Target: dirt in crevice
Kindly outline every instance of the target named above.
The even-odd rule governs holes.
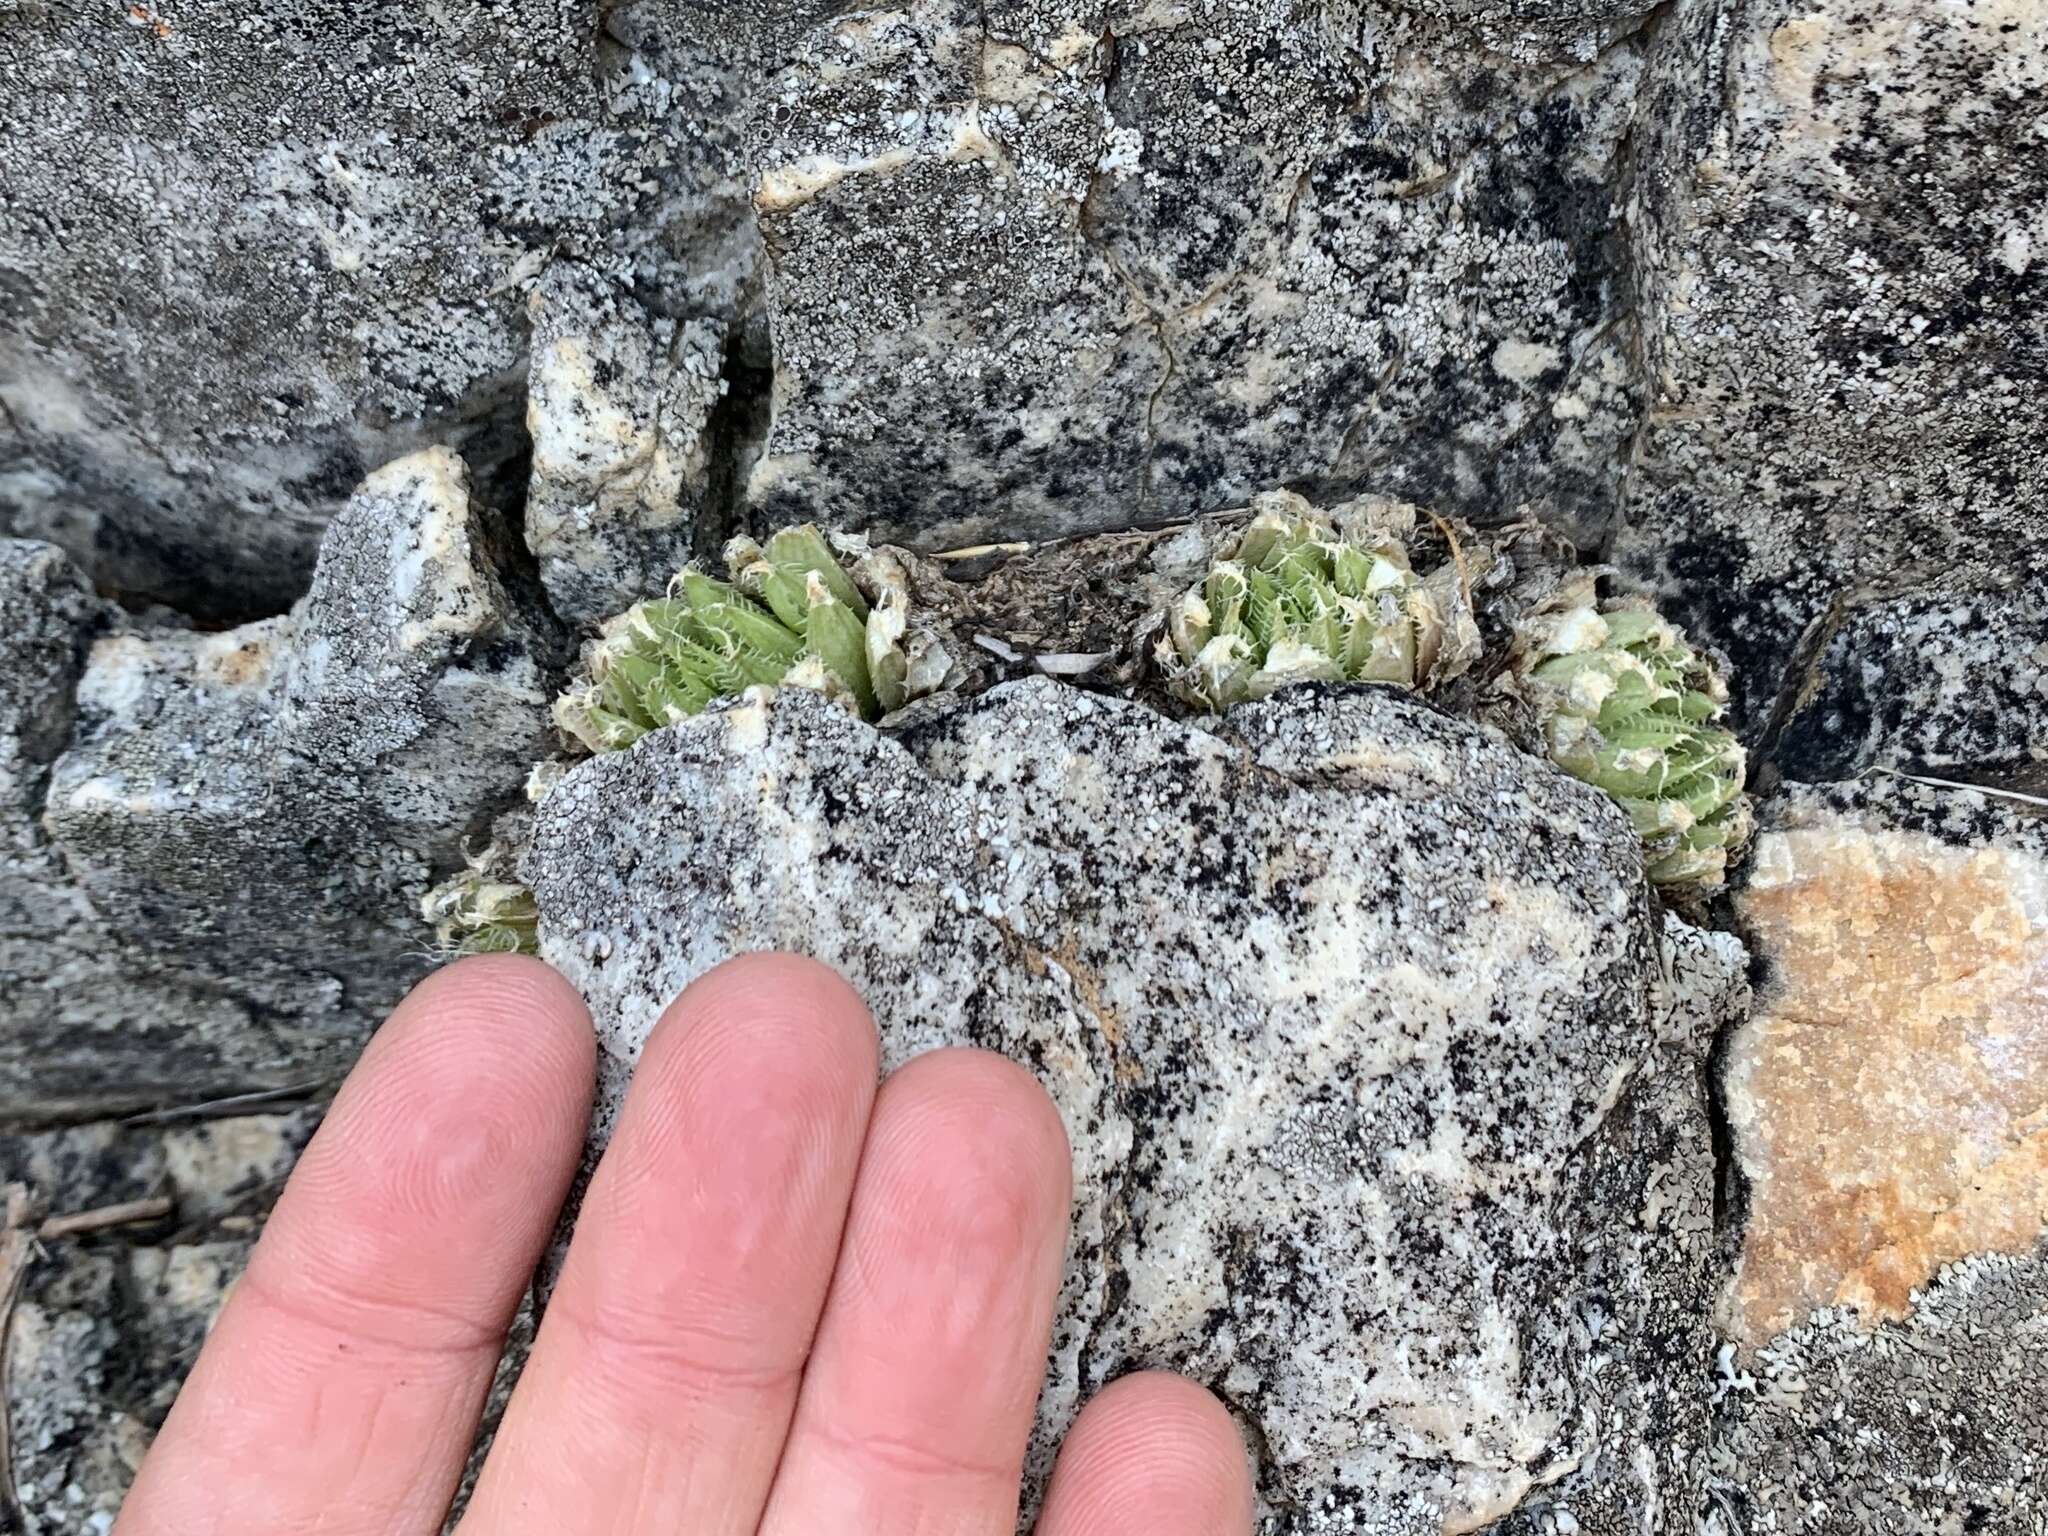
[[[726,390],[711,413],[706,427],[710,459],[704,509],[696,524],[692,552],[699,560],[717,564],[727,541],[736,535],[755,531],[748,523],[746,501],[747,484],[753,468],[765,446],[772,422],[775,373],[772,342],[765,315],[737,318],[728,332],[721,371]]]

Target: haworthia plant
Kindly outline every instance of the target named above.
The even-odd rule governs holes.
[[[1468,603],[1452,569],[1426,580],[1416,576],[1400,538],[1383,529],[1340,532],[1314,516],[1307,502],[1289,492],[1260,497],[1260,510],[1228,556],[1213,563],[1203,583],[1172,606],[1155,653],[1172,691],[1187,703],[1215,712],[1297,682],[1378,681],[1410,688],[1427,687],[1463,668],[1478,642]]]
[[[511,875],[511,855],[494,845],[469,859],[467,868],[429,891],[421,903],[422,916],[435,927],[438,951],[445,956],[498,953],[537,954],[537,909],[532,892]]]
[[[1525,691],[1539,709],[1545,743],[1552,759],[1576,777],[1605,791],[1627,811],[1645,845],[1648,877],[1660,887],[1719,888],[1730,861],[1749,836],[1751,821],[1745,790],[1746,754],[1733,734],[1714,723],[1724,713],[1728,689],[1715,667],[1646,602],[1630,599],[1599,606],[1583,591],[1525,625],[1520,666]]]
[[[949,667],[944,652],[928,635],[909,633],[907,588],[898,566],[872,557],[863,565],[871,580],[866,592],[815,526],[778,531],[764,543],[735,538],[725,551],[730,583],[689,568],[678,575],[664,598],[642,602],[606,624],[598,641],[585,649],[583,679],[555,704],[555,719],[566,733],[594,753],[624,749],[649,732],[698,714],[713,701],[758,685],[801,685],[841,698],[870,721],[944,685]]]

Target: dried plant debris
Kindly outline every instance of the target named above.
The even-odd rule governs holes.
[[[1627,811],[1644,842],[1648,878],[1659,887],[1716,890],[1724,883],[1729,863],[1748,839],[1751,825],[1744,750],[1732,733],[1715,723],[1725,714],[1729,690],[1721,670],[1648,602],[1634,597],[1600,602],[1590,573],[1523,621],[1514,673],[1518,686],[1537,711],[1544,748],[1559,767],[1606,792]]]
[[[444,957],[504,953],[537,954],[537,909],[533,894],[513,873],[519,849],[496,840],[479,853],[470,857],[464,870],[429,891],[421,903],[422,916],[435,927],[437,952]]]
[[[1170,606],[1154,654],[1174,695],[1187,704],[1215,713],[1294,683],[1367,681],[1426,691],[1466,671],[1481,649],[1465,573],[1456,559],[1426,577],[1412,569],[1406,539],[1413,521],[1387,514],[1394,503],[1327,520],[1296,494],[1276,491],[1257,498],[1254,518],[1225,556],[1212,562],[1203,581]]]
[[[555,704],[555,721],[568,736],[592,753],[624,749],[649,732],[701,713],[713,700],[765,685],[802,686],[841,700],[871,722],[950,684],[955,670],[947,648],[930,628],[911,624],[908,580],[899,559],[852,539],[833,544],[812,525],[778,531],[763,544],[744,537],[729,542],[724,555],[731,581],[721,581],[693,568],[678,573],[665,597],[640,603],[604,625],[599,639],[585,649],[582,679]]]

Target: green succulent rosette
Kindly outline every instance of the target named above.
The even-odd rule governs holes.
[[[687,568],[674,579],[666,596],[638,604],[609,622],[584,653],[581,678],[554,706],[555,721],[565,733],[592,753],[625,749],[649,732],[694,716],[714,702],[755,686],[802,685],[840,699],[872,721],[945,684],[949,666],[943,649],[930,635],[910,630],[907,582],[895,562],[873,555],[862,561],[867,591],[815,526],[778,531],[763,544],[743,537],[730,542],[725,553],[730,582]]]
[[[1228,554],[1212,564],[1203,582],[1171,606],[1154,653],[1172,692],[1185,702],[1213,713],[1300,682],[1381,682],[1424,689],[1467,665],[1478,638],[1454,569],[1426,579],[1416,575],[1399,534],[1379,527],[1341,531],[1316,516],[1304,500],[1287,492],[1259,497],[1257,514]]]
[[[1610,795],[1629,815],[1644,844],[1648,878],[1658,886],[1717,890],[1751,831],[1744,750],[1733,734],[1718,724],[1728,700],[1725,680],[1711,662],[1649,604],[1635,598],[1600,604],[1579,593],[1525,625],[1519,670],[1524,690],[1539,712],[1545,748],[1559,767]]]

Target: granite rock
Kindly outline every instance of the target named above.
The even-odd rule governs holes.
[[[768,260],[766,303],[774,337],[773,423],[747,492],[755,515],[775,523],[819,515],[927,546],[1116,528],[1216,511],[1280,482],[1385,491],[1483,520],[1529,505],[1596,539],[1611,521],[1620,462],[1637,424],[1614,197],[1641,48],[1627,35],[1602,52],[1511,62],[1489,51],[1470,17],[1364,6],[1143,5],[1082,0],[913,0],[830,17],[761,89],[755,110],[756,207]],[[1528,7],[1488,7],[1508,22]]]
[[[1603,1224],[1583,1238],[1584,1277],[1570,1297],[1584,1373],[1594,1385],[1596,1447],[1571,1474],[1538,1491],[1492,1529],[1492,1536],[1640,1536],[1647,1531],[1693,1534],[1709,1488],[1707,1455],[1714,1429],[1710,1375],[1718,1343],[1712,1306],[1726,1274],[1728,1239],[1720,1220],[1719,1169],[1709,1102],[1709,1064],[1718,1038],[1749,1009],[1748,953],[1733,935],[1702,930],[1667,914],[1653,995],[1658,1047],[1631,1079],[1570,1171],[1572,1205],[1609,1213]]]
[[[1809,784],[1845,780],[1878,767],[2011,780],[2021,790],[2036,779],[2048,788],[2048,584],[1951,595],[1925,594],[1842,604],[1824,620],[1806,673],[1795,680],[1770,760],[1784,778]]]
[[[145,955],[122,955],[39,822],[53,763],[72,736],[76,687],[93,638],[113,620],[58,548],[32,541],[0,540],[0,737],[0,1121],[23,1116],[54,1118],[132,1107],[137,1082],[174,1084],[208,1068],[185,1043],[196,1036],[237,1041],[253,1031],[248,1011],[203,978],[183,975]]]
[[[1762,1347],[1746,1362],[1729,1357],[1717,1398],[1711,1536],[1859,1536],[1959,1532],[1985,1536],[2028,1536],[2048,1525],[2048,1343],[2048,1250],[2019,1254],[1979,1254],[1946,1266],[1920,1291],[1910,1316],[1868,1330],[1851,1312],[1824,1309]]]
[[[2048,1516],[2040,1481],[2048,1430],[2048,952],[2048,823],[2037,806],[1992,792],[1884,778],[1830,786],[1788,785],[1769,803],[1748,883],[1734,902],[1762,975],[1755,1015],[1729,1038],[1721,1082],[1737,1172],[1738,1253],[1721,1312],[1729,1343],[1716,1415],[1716,1498],[1743,1532],[2035,1531]]]
[[[7,683],[0,695],[0,812],[8,815],[8,827],[39,805],[49,765],[69,741],[73,720],[73,692],[93,633],[109,614],[59,548],[35,541],[0,539],[0,675]]]
[[[977,1043],[1033,1066],[1058,1102],[1076,1149],[1075,1231],[1036,1444],[1034,1476],[1083,1396],[1134,1365],[1177,1367],[1214,1386],[1254,1430],[1271,1530],[1468,1531],[1588,1464],[1684,1456],[1682,1440],[1647,1450],[1624,1403],[1687,1395],[1676,1378],[1639,1378],[1585,1347],[1602,1307],[1685,1311],[1701,1267],[1699,1058],[1706,1018],[1652,1005],[1657,943],[1627,822],[1601,796],[1407,697],[1377,690],[1295,689],[1227,716],[1220,736],[1042,680],[1012,684],[888,734],[795,689],[736,702],[574,769],[543,800],[525,870],[539,898],[543,951],[590,1000],[602,1039],[599,1147],[636,1052],[663,1006],[691,979],[735,951],[785,945],[834,963],[862,989],[882,1024],[888,1064],[939,1044]],[[1628,1325],[1645,1371],[1700,1371],[1704,1360],[1650,1347],[1648,1318]],[[1648,1189],[1634,1202],[1643,1226],[1606,1239],[1614,1188]]]
[[[1838,594],[1973,593],[2048,573],[2048,479],[2023,424],[2042,388],[2048,143],[2039,130],[2041,89],[2048,85],[2048,18],[2029,0],[1932,7],[1913,0],[1677,0],[1655,30],[1637,136],[1633,267],[1648,403],[1629,485],[1620,554],[1662,590],[1685,621],[1732,652],[1751,722],[1761,724],[1795,642]]]
[[[723,369],[727,327],[719,320],[661,318],[590,270],[561,263],[551,269],[534,290],[526,423],[534,446],[524,517],[525,539],[554,612],[566,621],[595,624],[660,591],[678,569],[703,548],[705,531],[724,515],[720,463],[714,460],[714,420],[730,386]]]
[[[417,897],[502,807],[518,798],[527,769],[549,748],[545,709],[561,655],[557,638],[505,572],[458,457],[434,449],[390,465],[369,478],[330,528],[311,590],[290,615],[221,632],[125,627],[96,641],[77,686],[77,722],[69,749],[51,767],[46,806],[23,880],[24,947],[44,937],[58,952],[28,956],[37,990],[3,1047],[8,1110],[33,1113],[66,1096],[64,1065],[94,1033],[103,1052],[86,1088],[110,1106],[318,1081],[345,1066],[374,1022],[424,966]],[[71,952],[108,996],[80,987],[62,960]],[[176,991],[149,1003],[150,978],[162,976]]]
[[[98,1122],[0,1138],[0,1180],[27,1186],[42,1210],[61,1217],[155,1196],[169,1196],[173,1212],[161,1219],[48,1238],[36,1248],[8,1328],[6,1394],[12,1432],[11,1474],[29,1536],[105,1533],[157,1426],[167,1411],[293,1162],[318,1121],[317,1108],[140,1127]]]
[[[93,0],[35,0],[0,13],[0,528],[59,542],[105,586],[226,618],[281,611],[302,591],[321,530],[370,468],[433,442],[457,447],[494,490],[522,468],[523,291],[558,253],[576,254],[660,291],[674,313],[730,313],[755,261],[726,55],[718,21],[662,31],[640,19],[648,4],[463,0],[422,8],[318,3],[258,14],[231,0],[124,6]]]
[[[1734,910],[1770,976],[1756,1013],[1730,1041],[1725,1080],[1729,1117],[1748,1191],[1742,1255],[1731,1299],[1730,1333],[1745,1343],[1759,1344],[1823,1306],[1873,1319],[1902,1317],[1940,1266],[1975,1252],[2031,1250],[2048,1220],[2048,839],[2013,828],[1962,844],[1873,815],[1836,812],[1811,793],[1785,793],[1772,805],[1772,826],[1760,836]],[[1997,801],[1967,794],[1995,817]]]

